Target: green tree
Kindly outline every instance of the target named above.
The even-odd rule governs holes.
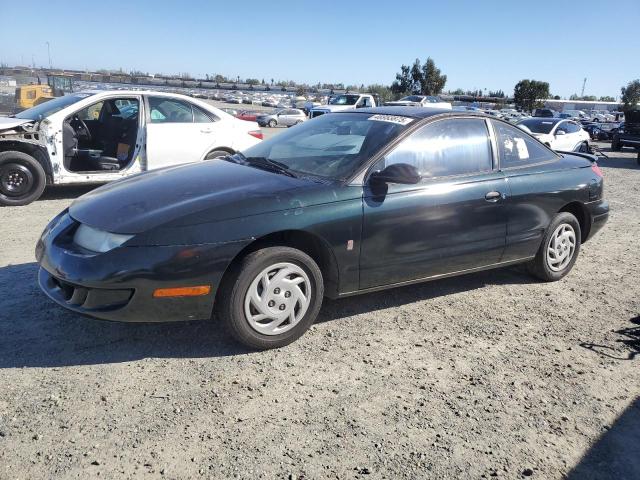
[[[615,102],[615,98],[611,96],[601,96],[599,99],[599,101],[606,102]]]
[[[422,69],[423,76],[421,86],[421,93],[425,95],[437,95],[441,93],[447,81],[447,76],[441,74],[441,70],[436,67],[434,61],[429,57]]]
[[[245,80],[245,83],[251,85],[257,85],[261,82],[258,79],[254,78],[249,78]]]
[[[383,85],[377,84],[372,84],[367,87],[363,90],[367,92],[378,96],[379,100],[383,103],[393,100],[393,93],[389,87]]]
[[[412,94],[435,95],[441,93],[446,83],[447,78],[446,75],[442,75],[440,69],[437,68],[433,60],[429,56],[423,66],[417,58],[411,67],[402,64],[400,72],[396,74],[396,78],[391,87],[392,92],[398,96]]]
[[[640,103],[640,79],[636,79],[628,83],[626,87],[621,87],[621,99],[624,104],[625,110],[635,107]]]
[[[541,100],[549,97],[549,83],[535,80],[524,79],[516,84],[514,90],[514,102],[518,108],[530,111],[537,107],[542,105]]]

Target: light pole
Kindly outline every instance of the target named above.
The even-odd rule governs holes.
[[[47,48],[48,54],[49,69],[53,68],[52,67],[52,65],[50,53],[50,42],[48,41],[46,41]]]

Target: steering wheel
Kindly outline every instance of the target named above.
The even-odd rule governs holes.
[[[78,124],[83,131],[82,135],[85,137],[88,142],[91,142],[92,138],[92,137],[91,133],[86,124],[78,115],[74,115],[74,116],[73,120]]]

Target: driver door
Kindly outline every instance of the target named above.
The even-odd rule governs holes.
[[[507,218],[504,201],[509,190],[504,175],[495,167],[486,123],[484,119],[454,118],[430,123],[410,135],[380,161],[376,171],[396,162],[413,165],[423,177],[417,185],[388,184],[382,192],[367,182],[364,195],[362,240],[360,262],[360,288],[364,289],[470,270],[500,262],[505,247]]]

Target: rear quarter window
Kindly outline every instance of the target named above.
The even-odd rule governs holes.
[[[499,122],[493,122],[496,138],[497,147],[501,169],[507,168],[522,167],[555,159],[554,153],[536,140],[532,138],[521,129]]]

